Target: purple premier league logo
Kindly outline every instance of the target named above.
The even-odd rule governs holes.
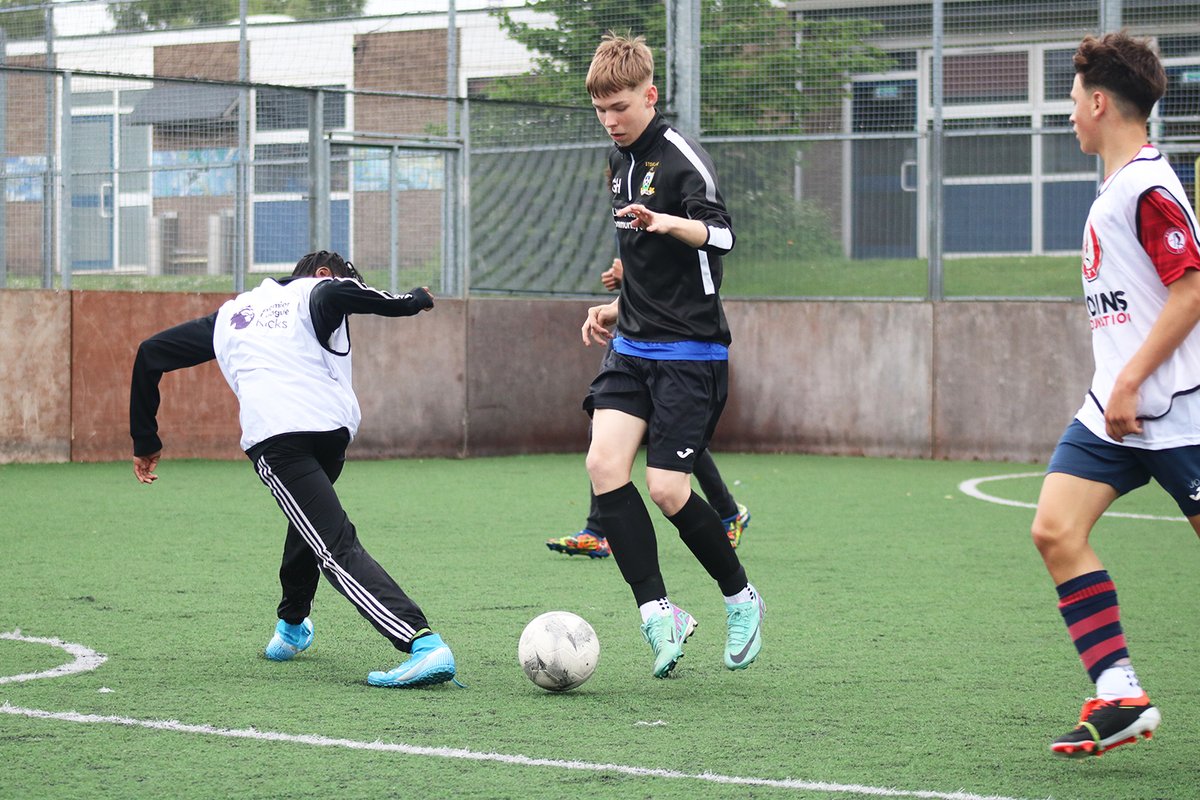
[[[230,323],[234,328],[239,330],[244,329],[250,325],[255,316],[254,310],[251,306],[248,306],[233,314],[231,318]]]

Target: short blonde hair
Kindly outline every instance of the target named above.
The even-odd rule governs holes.
[[[604,35],[594,54],[586,78],[586,88],[591,97],[605,97],[626,89],[636,88],[653,79],[653,55],[643,36],[620,36],[610,31]]]

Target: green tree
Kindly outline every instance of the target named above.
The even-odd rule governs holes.
[[[44,37],[45,29],[45,13],[42,9],[34,10],[8,10],[15,8],[29,9],[35,3],[30,0],[0,0],[0,26],[8,40],[23,39],[39,39]]]
[[[842,102],[850,74],[880,72],[892,63],[885,53],[864,41],[878,26],[867,20],[804,21],[771,0],[701,0],[701,124],[705,134],[733,134],[769,131],[798,133],[818,114]],[[654,51],[660,89],[664,88],[666,12],[664,3],[623,0],[528,0],[524,8],[555,17],[554,24],[521,22],[506,8],[493,10],[505,32],[533,53],[533,66],[526,75],[495,79],[487,89],[487,97],[576,106],[585,104],[583,80],[600,37],[608,30],[645,36]]]
[[[142,30],[222,24],[239,19],[239,0],[133,0],[129,2],[110,4],[109,12],[118,30]],[[248,11],[250,15],[276,14],[289,16],[298,19],[317,19],[356,16],[361,14],[366,0],[248,0]]]

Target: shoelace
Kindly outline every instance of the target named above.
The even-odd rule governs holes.
[[[730,607],[728,611],[728,626],[732,632],[736,632],[740,637],[748,637],[752,631],[753,625],[753,621],[755,617],[753,604],[739,604],[738,606]]]

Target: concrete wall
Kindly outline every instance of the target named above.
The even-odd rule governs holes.
[[[1081,401],[1092,371],[1086,315],[1077,302],[842,302],[728,301],[727,310],[733,334],[730,400],[714,443],[714,451],[801,452],[899,457],[1032,461],[1045,459]],[[602,357],[602,349],[582,347],[579,331],[589,300],[472,299],[439,301],[434,311],[411,318],[356,317],[352,322],[356,386],[365,419],[351,453],[356,457],[474,456],[542,452],[583,452],[589,424],[579,405]],[[157,331],[214,310],[228,295],[89,292],[0,291],[0,328],[10,335],[10,346],[0,349],[0,462],[129,459],[128,380],[138,342]],[[214,363],[165,375],[159,424],[168,457],[240,458],[236,403]]]
[[[6,342],[0,348],[0,462],[62,462],[70,459],[71,414],[71,299],[69,293],[0,291],[0,328]]]

